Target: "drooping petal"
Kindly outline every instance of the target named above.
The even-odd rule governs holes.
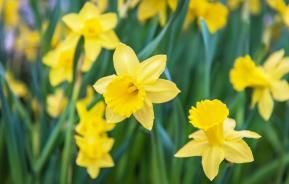
[[[100,53],[101,49],[100,42],[99,43],[98,39],[94,38],[88,38],[88,36],[85,40],[84,44],[85,52],[85,57],[88,57],[86,58],[92,61],[96,60],[97,57]]]
[[[175,155],[175,157],[185,157],[200,156],[202,155],[204,150],[209,146],[207,141],[191,140],[178,151]]]
[[[144,105],[141,109],[134,113],[135,118],[141,123],[143,127],[149,130],[151,130],[153,126],[154,117],[154,113],[152,103],[150,101],[146,100]]]
[[[248,146],[246,142],[245,143],[242,139],[239,139],[235,140],[231,140],[233,141],[228,140],[224,142],[223,148],[225,153],[225,159],[233,163],[242,163],[251,162],[254,160],[253,155],[249,146]]]
[[[282,49],[279,51],[275,52],[269,56],[269,58],[265,61],[264,68],[268,71],[269,71],[275,68],[282,59],[285,53],[283,49]]]
[[[59,52],[56,51],[58,50],[53,50],[49,52],[43,57],[43,63],[48,66],[52,67],[56,65],[59,59]]]
[[[93,166],[89,166],[87,169],[87,171],[89,175],[92,179],[94,179],[98,176],[100,168],[97,166],[91,165]]]
[[[93,3],[89,2],[86,2],[82,9],[80,10],[79,15],[81,17],[86,20],[89,19],[98,17],[100,15],[100,11],[98,7],[96,7]]]
[[[153,103],[163,103],[169,101],[174,98],[176,97],[176,96],[180,91],[174,83],[168,80],[160,79],[157,80],[157,81],[151,84],[145,86],[146,93],[148,97],[152,102]]]
[[[268,71],[273,79],[277,79],[278,80],[280,79],[285,75],[289,73],[289,58],[287,57],[285,58],[283,58],[281,62],[280,60],[280,63],[273,69]]]
[[[102,159],[101,158],[99,162],[100,167],[105,167],[103,168],[109,167],[113,167],[114,166],[114,162],[112,158],[109,154],[105,154]]]
[[[115,13],[107,13],[102,15],[101,15],[99,19],[101,27],[103,31],[107,31],[112,29],[116,27],[117,23],[117,17]]]
[[[175,11],[176,10],[178,1],[176,0],[168,0],[168,4],[171,9],[171,10]]]
[[[116,76],[114,75],[109,75],[111,76],[107,76],[100,79],[96,81],[96,82],[93,86],[96,91],[101,94],[103,94],[105,92],[106,88],[113,79]]]
[[[196,131],[189,135],[189,138],[192,138],[199,141],[200,140],[206,140],[207,138],[207,137],[204,131],[203,130],[200,130]]]
[[[106,107],[105,115],[106,119],[107,122],[110,123],[116,123],[120,122],[126,118],[126,117],[119,115],[115,113],[108,107]]]
[[[144,83],[150,83],[156,81],[164,71],[165,70],[166,62],[167,58],[166,55],[156,55],[154,56],[149,58],[142,62],[140,66],[140,73],[138,77],[138,81],[142,81]]]
[[[257,101],[258,103],[261,97],[262,97],[263,91],[265,89],[261,88],[256,88],[254,89],[253,89],[251,101],[251,108],[252,108],[256,105]]]
[[[219,170],[219,166],[224,159],[225,158],[224,155],[225,157],[224,150],[217,146],[210,146],[205,149],[202,156],[202,165],[206,176],[212,181],[217,175]]]
[[[271,87],[271,91],[274,99],[278,101],[285,101],[289,99],[289,85],[287,81],[285,80],[280,80],[282,81],[277,81],[272,83]]]
[[[115,51],[113,56],[114,66],[115,70],[118,75],[128,74],[129,75],[135,75],[137,69],[139,65],[139,61],[134,51],[128,46],[122,43],[120,43],[117,47]]]
[[[258,139],[262,137],[257,133],[252,131],[245,130],[241,130],[243,131],[236,131],[240,138],[251,138]]]
[[[261,115],[265,120],[269,120],[270,117],[272,113],[273,109],[273,100],[269,91],[270,90],[263,90],[263,91],[262,95],[258,104],[258,108]]]
[[[158,9],[156,8],[152,8],[155,7],[155,1],[153,0],[144,0],[146,1],[141,1],[141,2],[138,9],[138,14],[137,14],[139,21],[143,22],[148,19],[157,15],[158,11]]]
[[[114,31],[110,30],[112,31],[107,31],[102,34],[100,34],[98,39],[99,39],[101,46],[107,49],[113,49],[117,47],[120,42],[119,39]]]
[[[83,22],[84,20],[78,15],[74,13],[70,13],[72,14],[65,15],[62,19],[65,24],[74,32],[78,33],[82,30],[83,26]]]

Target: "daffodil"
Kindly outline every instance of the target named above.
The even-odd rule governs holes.
[[[29,93],[28,92],[27,86],[21,81],[16,79],[11,72],[12,71],[7,71],[5,74],[5,78],[9,87],[16,96],[21,97],[28,97]]]
[[[207,0],[190,0],[188,10],[185,21],[184,26],[186,28],[188,27],[190,23],[196,19],[199,21],[202,19],[204,19],[207,25],[210,32],[213,33],[222,28],[226,25],[227,21],[228,14],[228,10],[226,6],[219,2],[211,2]]]
[[[109,13],[101,14],[101,11],[93,4],[88,1],[80,11],[79,14],[73,13],[64,16],[63,19],[64,22],[71,30],[77,37],[84,36],[84,43],[85,57],[84,64],[82,70],[87,71],[95,60],[99,54],[102,48],[110,49],[114,49],[118,45],[119,41],[118,37],[113,30],[117,24],[117,17],[115,13]]]
[[[51,94],[47,96],[47,111],[50,116],[55,118],[57,117],[63,112],[67,105],[68,101],[67,97],[65,95],[63,90],[59,88],[59,89],[56,90],[54,94]]]
[[[230,80],[235,90],[239,91],[243,91],[245,88],[249,88],[253,89],[252,100],[251,98],[252,107],[258,104],[258,108],[261,115],[265,120],[269,119],[272,113],[273,109],[273,99],[280,101],[285,101],[289,100],[289,86],[287,81],[281,78],[289,72],[289,58],[287,57],[284,58],[284,50],[280,50],[272,54],[265,62],[263,66],[257,66],[251,58],[252,57],[248,56],[237,58],[233,68],[230,72]]]
[[[19,28],[19,35],[17,38],[15,46],[17,51],[21,53],[25,56],[28,61],[35,61],[39,49],[40,39],[40,33],[36,30],[31,30],[27,25],[23,25],[21,24]]]
[[[19,0],[7,0],[3,2],[2,1],[2,6],[3,20],[5,25],[9,28],[15,27],[19,22],[19,15],[18,10],[19,12],[19,7],[20,3]]]
[[[113,130],[114,124],[107,123],[103,117],[105,110],[105,103],[101,101],[99,102],[89,110],[87,109],[86,105],[90,98],[90,96],[86,97],[77,103],[77,111],[80,117],[80,121],[76,128],[77,135],[75,136],[76,142],[79,148],[79,151],[76,162],[78,166],[86,167],[89,174],[91,178],[97,178],[100,168],[113,167],[114,164],[109,152],[111,150],[113,143],[113,139],[107,136],[107,131]]]
[[[196,107],[192,107],[189,112],[189,119],[191,124],[199,130],[189,135],[190,141],[175,154],[176,157],[183,157],[202,156],[202,166],[205,174],[211,181],[217,176],[220,164],[224,159],[232,163],[245,163],[254,161],[253,155],[250,148],[242,138],[253,138],[257,139],[261,136],[254,132],[245,130],[243,131],[235,131],[236,121],[228,118],[229,111],[224,103],[218,100],[205,100],[197,103]]]
[[[43,63],[50,67],[49,79],[51,84],[51,85],[55,86],[65,81],[71,82],[73,78],[73,65],[74,55],[76,47],[78,41],[78,37],[76,37],[72,34],[70,34],[63,42],[59,44],[57,48],[49,52],[45,55],[43,59]]]
[[[120,17],[125,17],[127,13],[128,9],[132,9],[132,8],[136,7],[136,6],[139,2],[141,0],[118,0],[118,10]]]
[[[261,9],[261,1],[259,0],[229,0],[228,2],[228,6],[233,10],[239,7],[242,3],[246,3],[246,7],[247,5],[250,11],[250,13],[255,14],[259,14]]]
[[[282,18],[285,24],[289,27],[289,5],[286,5],[286,2],[283,0],[267,0],[267,2],[271,8],[278,12]]]
[[[150,18],[157,16],[159,16],[160,23],[162,26],[166,23],[167,19],[167,10],[168,8],[174,12],[177,6],[177,0],[142,0],[138,8],[138,14],[137,14],[139,21],[143,22]]]
[[[121,43],[116,49],[113,56],[114,66],[117,75],[112,75],[99,79],[93,86],[98,93],[103,94],[106,105],[106,118],[108,122],[119,122],[133,115],[146,129],[151,130],[153,126],[154,116],[153,107],[152,103],[161,103],[166,102],[174,98],[180,91],[173,82],[159,78],[165,69],[166,63],[166,55],[157,55],[147,59],[140,63],[134,51],[126,45]]]

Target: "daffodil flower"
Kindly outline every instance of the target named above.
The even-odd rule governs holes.
[[[199,21],[202,19],[204,19],[207,25],[210,32],[214,33],[225,26],[227,22],[228,12],[228,10],[226,6],[219,2],[211,2],[207,0],[190,0],[188,9],[184,25],[185,30],[188,27],[190,23],[196,19]]]
[[[192,107],[189,112],[189,119],[191,124],[200,130],[197,131],[189,135],[190,141],[175,154],[176,157],[183,157],[202,156],[202,166],[205,174],[211,181],[217,176],[220,164],[224,159],[232,163],[245,163],[254,161],[253,155],[250,148],[242,138],[253,138],[257,139],[261,136],[254,132],[245,130],[243,131],[235,131],[236,122],[232,119],[227,118],[229,113],[229,111],[224,103],[218,100],[205,100],[197,103],[196,107]]]
[[[114,163],[109,153],[113,145],[114,141],[113,139],[107,136],[107,131],[113,130],[114,124],[110,124],[105,121],[103,117],[105,109],[105,104],[101,101],[99,102],[89,110],[86,107],[87,103],[90,98],[90,93],[87,97],[77,102],[77,111],[80,117],[80,121],[75,130],[77,134],[75,137],[76,143],[79,148],[79,152],[76,161],[77,165],[82,167],[86,167],[87,171],[91,178],[96,178],[101,168],[113,167]]]
[[[72,34],[70,34],[64,41],[57,46],[57,48],[49,52],[45,55],[43,59],[43,63],[51,68],[51,70],[49,73],[49,79],[52,86],[56,86],[61,83],[65,81],[71,82],[73,78],[73,65],[74,55],[78,40],[78,37],[76,37]]]
[[[166,23],[167,19],[167,10],[168,6],[174,12],[177,6],[177,0],[142,0],[140,3],[138,10],[138,14],[137,14],[139,21],[143,22],[150,18],[157,16],[159,16],[160,22],[160,23],[162,26]]]
[[[19,0],[8,0],[6,1],[0,1],[0,9],[0,13],[2,9],[3,13],[3,19],[4,23],[8,28],[12,28],[16,26],[19,22],[20,18],[19,17],[19,8],[20,4]]]
[[[114,66],[117,75],[112,75],[99,79],[94,85],[95,90],[104,96],[105,102],[107,106],[106,109],[106,118],[108,122],[119,122],[133,115],[146,129],[151,130],[153,126],[154,116],[153,107],[152,103],[164,103],[174,98],[180,91],[173,82],[159,78],[165,69],[166,63],[166,55],[157,55],[147,59],[140,63],[134,51],[126,45],[121,43],[116,49],[113,56]]]
[[[237,9],[242,3],[246,3],[246,6],[248,6],[250,13],[255,15],[260,13],[261,9],[261,1],[259,0],[229,0],[228,3],[229,8],[233,10]]]
[[[258,103],[258,108],[261,115],[265,120],[269,119],[272,113],[273,109],[273,99],[280,101],[285,101],[289,100],[289,86],[287,81],[282,79],[283,76],[289,72],[289,58],[284,58],[284,50],[280,50],[272,54],[265,62],[264,66],[257,66],[251,58],[252,57],[248,56],[237,58],[233,68],[230,72],[230,79],[234,89],[238,91],[242,91],[246,88],[252,88],[253,92],[251,102],[253,108]]]
[[[128,9],[132,9],[132,8],[136,7],[136,6],[139,2],[141,0],[118,0],[118,12],[120,17],[125,17],[127,14]]]
[[[286,5],[286,2],[283,0],[267,0],[267,2],[271,8],[275,10],[279,13],[283,20],[285,24],[289,27],[289,5]]]
[[[16,79],[12,73],[11,71],[7,71],[5,74],[5,78],[7,82],[7,83],[11,89],[14,94],[19,97],[28,97],[29,95],[27,87],[22,81]]]
[[[57,89],[54,94],[51,94],[47,96],[47,111],[50,116],[55,118],[57,117],[63,112],[67,105],[68,101],[67,97],[65,97],[64,92],[62,89]]]
[[[79,14],[73,13],[64,16],[63,19],[64,22],[71,30],[76,36],[80,37],[81,35],[84,36],[84,42],[85,58],[83,66],[82,71],[88,71],[92,64],[99,54],[102,48],[110,49],[114,49],[118,45],[119,41],[118,37],[113,30],[116,26],[117,22],[117,17],[115,13],[109,13],[101,14],[100,10],[96,6],[89,2],[88,1],[80,11]]]

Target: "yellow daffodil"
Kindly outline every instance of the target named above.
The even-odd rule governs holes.
[[[253,92],[251,101],[252,103],[252,107],[258,103],[258,108],[261,115],[265,120],[269,119],[272,113],[273,109],[273,99],[280,101],[285,101],[289,100],[289,86],[287,81],[282,79],[283,76],[289,72],[289,58],[287,57],[284,58],[284,50],[280,50],[272,54],[265,62],[264,66],[257,66],[252,59],[248,56],[237,58],[233,68],[230,72],[230,79],[234,89],[238,91],[242,91],[246,88],[252,88]]]
[[[200,130],[197,131],[189,135],[190,141],[175,154],[176,157],[183,157],[202,156],[202,166],[205,174],[211,181],[218,175],[219,166],[224,159],[232,163],[245,163],[254,161],[253,155],[250,148],[242,138],[253,138],[257,139],[261,137],[257,133],[245,130],[243,131],[238,131],[234,130],[236,124],[235,120],[227,118],[229,113],[229,111],[224,103],[218,100],[205,100],[197,103],[196,107],[192,107],[189,112],[189,119],[191,124]]]
[[[77,103],[77,111],[79,115],[80,119],[79,123],[76,127],[76,131],[78,135],[75,136],[76,142],[79,148],[79,151],[76,162],[78,166],[86,167],[89,174],[91,178],[97,178],[100,168],[113,167],[114,165],[113,161],[109,153],[113,144],[113,139],[108,137],[106,132],[112,130],[115,124],[110,124],[105,121],[103,117],[105,110],[105,105],[103,101],[99,102],[93,107],[89,111],[86,107],[87,102],[91,98],[88,96],[82,100]]]
[[[108,0],[89,0],[96,5],[100,11],[100,12],[104,12],[107,8],[108,4]]]
[[[184,27],[187,28],[191,22],[198,18],[198,22],[202,19],[204,19],[207,25],[210,32],[213,33],[222,28],[226,25],[227,21],[228,14],[228,10],[226,6],[219,2],[211,2],[207,0],[190,0],[188,10],[185,21]]]
[[[67,105],[68,101],[68,100],[64,93],[62,89],[57,89],[54,94],[51,94],[47,96],[47,111],[50,116],[55,118],[57,117],[63,112]]]
[[[47,54],[45,56],[43,59],[43,63],[50,67],[51,69],[49,74],[49,78],[51,85],[55,86],[65,81],[71,82],[73,77],[73,65],[74,55],[76,47],[78,41],[78,37],[77,37],[72,34],[70,34],[57,48],[51,51]]]
[[[120,17],[125,17],[127,13],[128,9],[132,9],[133,8],[138,4],[140,0],[118,0],[118,10]]]
[[[19,97],[28,97],[29,93],[28,95],[28,90],[26,86],[22,81],[15,79],[15,78],[11,72],[9,71],[8,70],[5,74],[5,78],[10,88],[15,95]]]
[[[170,10],[175,11],[177,4],[177,0],[142,0],[140,3],[138,10],[138,17],[139,21],[143,22],[150,18],[157,16],[159,16],[160,23],[162,26],[166,23],[167,19],[167,8],[169,7]]]
[[[289,5],[286,5],[286,2],[283,0],[267,0],[268,3],[270,7],[279,13],[283,20],[285,24],[289,27]]]
[[[79,152],[76,161],[77,165],[81,166],[82,167],[86,167],[87,171],[91,178],[93,178],[93,179],[97,177],[101,168],[106,168],[115,166],[112,158],[109,153],[109,152],[112,148],[114,141],[113,139],[108,137],[106,134],[102,135],[97,134],[92,130],[88,129],[88,131],[84,134],[78,133],[80,134],[75,136],[76,142],[79,148]]]
[[[3,19],[4,23],[8,28],[15,27],[19,22],[19,7],[20,3],[19,0],[7,0],[3,2],[2,3]]]
[[[113,30],[116,26],[117,22],[117,17],[115,13],[111,13],[101,14],[100,10],[96,6],[89,2],[88,1],[80,11],[79,14],[73,13],[64,16],[63,19],[64,22],[71,30],[78,37],[82,35],[84,36],[84,43],[85,57],[84,64],[82,70],[87,71],[95,60],[99,54],[102,48],[110,49],[114,49],[118,45],[119,41],[118,37]]]
[[[108,122],[119,122],[133,115],[146,129],[151,130],[153,125],[154,115],[152,103],[161,103],[166,102],[174,98],[180,91],[173,82],[159,78],[165,69],[166,63],[166,55],[157,55],[147,59],[140,63],[134,51],[126,45],[121,43],[116,49],[113,56],[114,66],[117,75],[112,75],[99,79],[94,85],[95,90],[104,96],[105,102],[107,106],[106,109],[106,118]]]
[[[255,15],[260,13],[261,9],[261,1],[259,0],[229,0],[228,3],[229,8],[233,10],[237,9],[242,3],[246,3],[246,7],[247,5],[251,14],[255,14]]]
[[[17,37],[16,44],[16,50],[24,55],[28,61],[34,62],[37,56],[38,50],[39,50],[40,38],[40,33],[36,30],[31,30],[28,26],[24,25],[20,25],[19,32],[19,36]]]

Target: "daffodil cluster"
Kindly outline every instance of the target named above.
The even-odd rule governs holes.
[[[192,107],[189,112],[189,119],[191,124],[199,130],[189,135],[190,141],[175,154],[176,157],[183,157],[202,156],[202,165],[204,172],[209,179],[212,180],[217,176],[220,164],[224,159],[232,163],[243,163],[252,162],[254,159],[250,148],[242,138],[253,138],[257,139],[261,137],[257,133],[245,130],[239,131],[234,130],[236,125],[235,119],[228,119],[229,111],[225,104],[218,100],[204,100],[197,103],[196,107]]]
[[[77,165],[87,168],[87,171],[91,178],[96,178],[98,175],[101,168],[113,167],[114,163],[112,158],[109,153],[113,146],[114,140],[108,136],[107,132],[113,129],[114,124],[108,124],[104,118],[105,103],[101,101],[99,102],[90,109],[87,109],[87,105],[90,103],[93,96],[93,91],[91,87],[87,91],[87,96],[83,99],[78,101],[77,106],[77,110],[80,120],[78,124],[75,129],[76,133],[75,138],[76,143],[79,148],[79,152],[76,161]]]
[[[284,50],[280,50],[272,54],[265,62],[263,66],[257,66],[250,56],[240,57],[236,59],[233,69],[230,72],[230,80],[235,90],[242,91],[246,88],[250,88],[253,90],[252,94],[251,103],[253,108],[258,103],[258,108],[261,115],[265,120],[269,119],[272,113],[273,109],[273,99],[280,101],[285,101],[289,100],[289,85],[287,81],[283,79],[284,75],[288,74],[289,70],[289,58],[287,57],[284,58]]]

